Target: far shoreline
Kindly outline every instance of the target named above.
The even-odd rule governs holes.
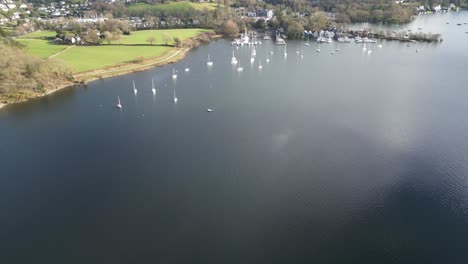
[[[201,45],[202,44],[183,48],[175,47],[171,48],[170,50],[159,56],[146,59],[140,63],[122,64],[117,65],[74,74],[74,82],[63,84],[44,93],[39,95],[14,102],[8,103],[4,103],[0,102],[0,109],[1,109],[11,104],[23,103],[33,99],[44,97],[66,88],[71,88],[75,86],[79,86],[86,85],[90,82],[101,79],[124,75],[135,72],[138,72],[167,65],[178,62],[184,59],[190,50]],[[222,38],[222,35],[208,35],[210,40]],[[203,33],[189,39],[192,40],[206,33]]]

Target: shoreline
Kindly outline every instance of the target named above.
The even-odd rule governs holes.
[[[190,50],[197,47],[203,43],[189,47],[174,47],[161,55],[156,57],[146,59],[139,63],[124,63],[113,66],[103,68],[74,74],[74,82],[63,84],[42,94],[29,98],[15,102],[7,103],[0,103],[0,109],[8,105],[13,104],[26,102],[33,99],[44,97],[66,88],[75,86],[86,85],[92,81],[123,75],[130,73],[137,72],[159,67],[178,62],[184,59]],[[222,38],[222,35],[208,35],[211,40]],[[201,34],[187,40],[195,40],[203,34]]]

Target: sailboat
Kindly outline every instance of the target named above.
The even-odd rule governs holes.
[[[173,99],[175,104],[177,104],[178,100],[177,96],[176,98],[176,92],[174,88],[174,99]]]
[[[238,62],[235,56],[234,55],[234,51],[232,51],[232,55],[231,62],[232,65],[236,65]]]
[[[122,106],[120,101],[120,97],[118,95],[118,102],[116,106],[118,109],[122,109]]]
[[[133,89],[135,96],[137,94],[137,90],[135,86],[135,82],[133,80]]]
[[[152,79],[152,91],[153,95],[156,95],[156,90],[154,84],[154,79]]]
[[[173,72],[172,77],[173,79],[177,79],[177,75],[175,69],[176,68],[173,68]]]
[[[240,65],[240,59],[238,62],[238,66],[237,70],[238,72],[242,72],[243,70],[243,69]]]
[[[210,60],[210,56],[208,53],[207,66],[213,66],[213,62]]]

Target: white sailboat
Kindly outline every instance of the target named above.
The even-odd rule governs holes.
[[[133,89],[135,96],[137,94],[137,90],[135,86],[135,82],[133,80]]]
[[[238,62],[234,54],[234,51],[232,51],[232,55],[231,62],[232,65],[236,65]]]
[[[213,66],[213,62],[210,60],[210,56],[208,53],[207,66]]]
[[[178,100],[177,96],[176,98],[176,92],[174,88],[174,99],[173,99],[175,104],[177,104]]]
[[[238,66],[237,70],[238,72],[242,72],[243,70],[243,69],[240,65],[240,59],[238,62]]]
[[[154,84],[154,80],[152,77],[152,91],[153,95],[156,95],[156,90]]]
[[[172,77],[173,79],[177,79],[177,74],[175,70],[175,68],[173,68],[173,72]]]
[[[118,102],[116,106],[118,109],[122,109],[122,106],[120,101],[120,97],[118,95]]]

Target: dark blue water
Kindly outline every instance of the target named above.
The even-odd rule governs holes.
[[[223,40],[195,49],[180,63],[146,71],[93,82],[88,87],[66,89],[51,96],[0,109],[0,263],[387,263],[468,263],[468,89],[465,76],[468,72],[468,26],[455,26],[468,19],[468,12],[420,17],[408,26],[444,34],[442,44],[412,44],[384,41],[382,50],[373,45],[371,55],[356,44],[322,44],[320,53],[315,53],[316,43],[306,47],[303,42],[288,42],[286,60],[282,48],[267,42],[257,49],[257,60],[250,65],[250,48],[233,49],[245,70],[239,74],[229,63],[233,48]],[[155,79],[158,91],[155,97],[151,94],[151,78]],[[122,99],[123,111],[115,109],[117,95]],[[206,63],[208,52],[215,63],[209,70]],[[173,67],[179,71],[176,82],[171,77]],[[132,91],[132,79],[139,90],[136,97]],[[256,69],[259,58],[263,60],[263,71]],[[178,103],[173,102],[173,90],[177,91]],[[302,60],[296,51],[305,54]]]

